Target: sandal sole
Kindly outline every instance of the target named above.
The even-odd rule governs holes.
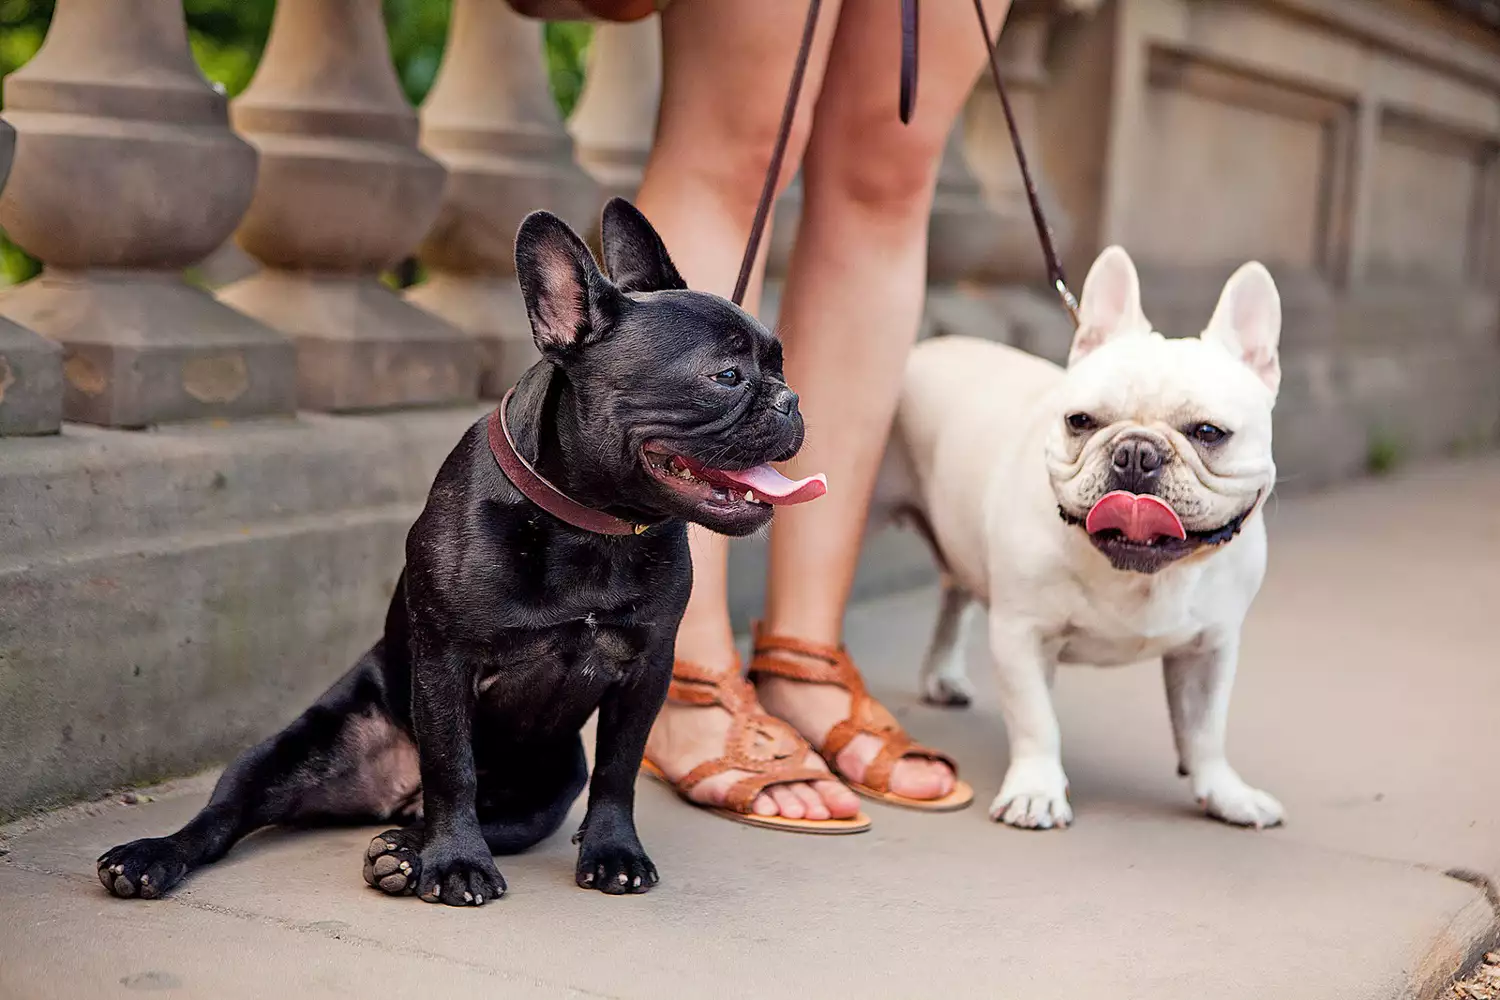
[[[972,787],[965,781],[956,778],[955,787],[948,795],[934,799],[914,799],[891,792],[883,792],[850,780],[845,776],[839,774],[838,778],[859,795],[870,800],[915,811],[932,812],[952,812],[961,811],[971,805],[975,797]]]
[[[758,828],[814,835],[850,835],[868,831],[872,825],[870,818],[862,812],[848,819],[809,820],[777,816],[766,817],[696,802],[681,794],[671,780],[656,765],[643,759],[640,772],[666,785],[679,795],[688,805],[721,818]]]

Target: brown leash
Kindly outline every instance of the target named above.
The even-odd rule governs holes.
[[[1004,86],[992,37],[981,0],[973,0],[987,55],[992,78],[1002,105],[1012,143],[1023,180],[1034,222],[1045,260],[1050,284],[1057,293],[1075,326],[1079,324],[1078,301],[1069,288],[1054,245],[1052,232],[1046,221],[1035,184],[1031,174],[1016,121]],[[903,0],[904,4],[915,6],[917,0]]]
[[[732,298],[733,303],[742,306],[775,196],[775,191],[800,95],[822,0],[810,0],[801,41],[771,158],[763,185]],[[1049,284],[1054,289],[1076,327],[1078,320],[1078,302],[1068,285],[1040,199],[1003,80],[982,0],[973,0],[994,86],[999,96],[1046,265]],[[919,37],[919,0],[900,0],[900,27],[901,33],[898,114],[903,124],[909,123],[914,112],[917,92]]]
[[[776,187],[800,96],[822,0],[810,0],[800,45],[788,90],[772,154],[761,192],[732,298],[734,305],[742,305],[752,273],[769,214],[775,198]]]

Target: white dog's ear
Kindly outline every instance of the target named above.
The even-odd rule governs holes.
[[[1281,309],[1278,291],[1268,270],[1258,262],[1249,262],[1240,267],[1227,281],[1211,319],[1202,336],[1202,340],[1217,343],[1250,368],[1274,394],[1278,391],[1281,375],[1279,360],[1279,339],[1281,327]]]
[[[1150,333],[1152,328],[1141,307],[1139,278],[1133,262],[1124,249],[1118,246],[1110,246],[1101,253],[1092,266],[1085,281],[1079,309],[1079,327],[1073,341],[1068,361],[1072,365],[1113,338],[1122,335]]]

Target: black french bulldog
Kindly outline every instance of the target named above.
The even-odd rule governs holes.
[[[364,861],[365,880],[383,891],[457,906],[497,899],[507,887],[491,856],[522,851],[557,831],[588,778],[580,728],[597,707],[596,764],[578,844],[577,885],[613,894],[647,892],[659,879],[634,826],[634,783],[648,733],[669,686],[675,635],[692,583],[685,521],[740,536],[766,525],[774,505],[819,494],[763,465],[794,456],[804,437],[796,396],[783,380],[781,345],[759,322],[721,297],[687,290],[654,229],[630,203],[615,198],[603,211],[604,277],[583,242],[559,218],[538,211],[522,222],[516,244],[517,271],[541,360],[522,376],[505,409],[518,454],[574,501],[646,528],[638,534],[606,535],[575,527],[538,507],[500,470],[483,419],[470,428],[438,472],[426,505],[407,537],[406,561],[387,614],[383,637],[300,718],[229,765],[204,809],[176,834],[118,845],[98,859],[98,878],[117,897],[157,898],[193,869],[221,858],[237,840],[261,826],[375,822],[404,824],[374,839]]]

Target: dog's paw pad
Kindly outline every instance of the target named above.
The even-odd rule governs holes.
[[[411,894],[417,883],[421,864],[416,836],[403,830],[392,830],[375,837],[367,848],[363,869],[364,880],[371,886],[391,895]]]
[[[633,894],[647,892],[659,882],[659,875],[653,863],[638,845],[632,848],[604,846],[594,847],[585,844],[580,853],[576,874],[576,882],[581,888],[596,889],[609,894]]]
[[[1035,759],[1015,761],[1008,771],[1000,791],[991,804],[989,814],[992,820],[1022,829],[1041,829],[1066,828],[1074,819],[1068,796],[1068,782],[1059,762],[1049,760]]]
[[[188,865],[182,850],[169,838],[149,838],[114,847],[97,860],[97,873],[101,884],[114,895],[123,898],[157,899],[186,875]]]

